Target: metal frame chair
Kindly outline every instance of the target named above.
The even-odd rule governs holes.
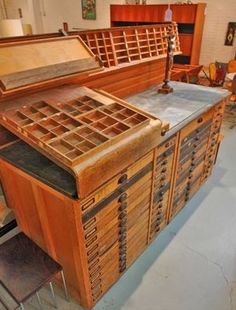
[[[60,272],[66,299],[69,300],[69,298],[64,275],[62,267],[48,255],[23,233],[20,233],[0,245],[0,286],[11,298],[17,304],[14,306],[10,306],[0,297],[0,301],[7,310],[13,310],[19,307],[23,310],[25,310],[24,303],[28,298],[35,294],[36,294],[38,300],[39,308],[43,310],[42,302],[40,298],[39,291],[45,284],[49,283],[54,305],[56,308],[57,306],[52,280]]]

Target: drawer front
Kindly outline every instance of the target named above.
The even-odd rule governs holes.
[[[166,141],[162,143],[158,146],[158,156],[163,155],[163,153],[165,157],[165,152],[169,150],[174,148],[176,144],[177,139],[176,135],[175,135],[171,137]]]
[[[207,127],[209,125],[210,121],[213,117],[214,110],[212,109],[210,109],[210,110],[200,116],[194,120],[192,122],[182,129],[180,134],[181,144],[184,143],[186,143],[188,139],[185,140],[185,138],[191,137],[191,135],[196,129],[196,134],[198,133],[197,131],[203,129],[201,128],[205,126]]]
[[[153,179],[153,153],[149,153],[147,156],[128,168],[126,172],[109,182],[108,189],[102,188],[100,193],[96,192],[92,197],[93,201],[88,207],[83,210],[82,220],[84,231],[84,238],[86,247],[88,264],[91,280],[91,287],[94,300],[100,297],[117,279],[128,267],[127,260],[127,252],[133,245],[133,240],[142,240],[143,248],[148,244],[148,230]],[[135,255],[133,250],[131,256],[135,259]]]
[[[207,179],[211,174],[213,167],[215,163],[218,151],[220,144],[220,138],[221,134],[220,133],[220,129],[222,124],[225,107],[226,101],[224,100],[217,104],[215,107],[214,117],[211,128],[211,132],[209,142],[208,144],[206,158],[204,168],[204,172],[202,178],[202,183],[206,181]]]
[[[177,141],[178,141],[177,134],[171,137],[157,148],[157,155],[156,162],[154,170],[154,179],[153,198],[153,202],[150,216],[149,239],[150,243],[165,226],[166,226],[170,199],[171,187],[171,182],[173,170],[174,160],[175,158]]]
[[[212,126],[213,122],[212,120],[214,112],[214,108],[205,113],[181,130],[180,135],[180,146],[178,160],[176,167],[176,175],[175,186],[173,190],[173,196],[170,209],[168,222],[172,218],[184,207],[187,202],[192,196],[195,191],[194,190],[199,188],[199,183],[204,173],[204,167],[207,154],[208,145],[210,140]],[[195,185],[196,181],[198,185]]]
[[[152,151],[129,167],[116,176],[110,181],[87,198],[82,201],[81,202],[82,213],[86,213],[90,210],[94,208],[94,206],[111,194],[116,190],[121,189],[122,191],[122,187],[129,182],[130,178],[131,179],[146,167],[151,165],[153,161],[154,152]]]

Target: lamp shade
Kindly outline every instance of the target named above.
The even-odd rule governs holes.
[[[22,24],[23,30],[24,35],[32,35],[33,34],[32,29],[32,28],[31,24]]]
[[[3,37],[20,36],[24,35],[21,20],[19,19],[2,19],[4,20],[0,20],[0,36]]]

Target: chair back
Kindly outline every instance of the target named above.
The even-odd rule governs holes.
[[[227,73],[232,73],[236,72],[236,60],[233,60],[229,61],[227,71],[229,72]]]

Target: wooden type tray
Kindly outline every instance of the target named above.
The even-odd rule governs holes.
[[[112,153],[117,152],[115,145],[126,143],[132,143],[132,136],[136,135],[136,139],[140,140],[138,132],[143,131],[144,128],[152,133],[152,129],[158,134],[152,138],[156,139],[155,146],[160,136],[161,122],[147,115],[136,108],[116,98],[103,95],[84,87],[80,87],[73,85],[63,87],[43,92],[35,96],[24,98],[24,97],[14,101],[7,102],[1,106],[0,113],[1,124],[50,158],[58,163],[77,176],[81,168],[82,162],[91,160],[91,157],[97,157],[99,152],[103,158],[108,152],[108,148],[112,148]],[[152,147],[151,143],[148,148]]]
[[[104,29],[80,31],[79,34],[80,36],[94,54],[99,56],[105,67],[110,68],[116,66],[121,66],[127,63],[131,63],[143,61],[150,59],[157,59],[166,56],[167,50],[167,42],[166,37],[169,32],[173,33],[176,37],[176,42],[174,50],[174,55],[180,54],[180,46],[178,34],[177,23],[171,23],[152,25],[148,25],[132,27],[128,27]]]

